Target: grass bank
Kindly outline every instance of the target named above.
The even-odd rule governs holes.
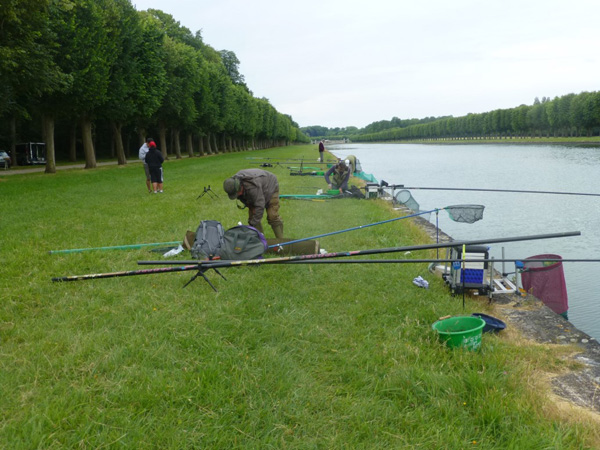
[[[161,258],[147,249],[100,251],[49,255],[52,250],[180,240],[203,219],[219,220],[226,229],[247,218],[221,190],[222,180],[242,168],[258,167],[259,158],[317,158],[314,145],[166,161],[164,195],[147,194],[141,164],[88,170],[62,170],[54,174],[0,175],[2,206],[0,302],[0,444],[10,449],[51,448],[457,448],[591,448],[600,444],[595,427],[563,413],[549,401],[543,374],[568,370],[570,363],[561,357],[562,350],[515,341],[512,334],[484,337],[480,352],[451,351],[439,345],[430,325],[440,316],[486,312],[487,302],[468,298],[463,311],[461,298],[451,297],[442,282],[431,277],[425,264],[387,265],[300,265],[249,267],[223,270],[226,280],[207,273],[220,291],[216,293],[200,279],[183,289],[192,272],[52,284],[53,276],[135,270],[137,260]],[[347,199],[330,201],[281,200],[286,237],[301,238],[397,217],[384,201]],[[427,243],[426,235],[408,219],[322,238],[321,247],[331,252]],[[289,176],[284,164],[268,168],[279,177],[282,194],[311,193],[326,186],[321,178]],[[414,286],[411,280],[420,274],[431,283],[428,291]],[[197,197],[210,185],[219,198]],[[413,252],[416,259],[435,255]]]

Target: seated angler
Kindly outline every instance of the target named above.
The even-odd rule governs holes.
[[[348,183],[350,175],[350,171],[348,167],[344,161],[340,161],[326,172],[324,176],[326,182],[329,186],[329,189],[337,189],[341,194],[348,189]]]

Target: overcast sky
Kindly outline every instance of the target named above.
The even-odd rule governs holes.
[[[159,9],[169,14],[194,33],[200,30],[205,43],[216,49],[233,51],[240,61],[239,69],[255,97],[266,97],[280,113],[289,114],[300,126],[319,125],[329,127],[364,126],[379,120],[420,118],[451,115],[455,117],[533,103],[533,99],[600,90],[600,0],[301,0],[131,0],[138,10]]]

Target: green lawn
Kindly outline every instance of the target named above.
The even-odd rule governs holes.
[[[441,347],[430,325],[441,316],[489,312],[486,299],[469,298],[463,311],[462,298],[451,297],[443,282],[428,273],[426,264],[380,265],[276,265],[222,269],[225,281],[212,271],[206,274],[219,290],[216,294],[201,278],[183,289],[193,271],[62,283],[51,283],[51,277],[139,269],[136,261],[163,258],[147,249],[94,251],[68,254],[48,254],[54,250],[182,240],[187,230],[195,230],[202,219],[219,220],[227,229],[248,218],[222,191],[222,180],[243,168],[257,167],[261,157],[318,159],[316,146],[302,146],[166,161],[164,195],[148,195],[140,163],[89,170],[60,170],[56,174],[0,175],[1,216],[0,279],[0,447],[8,449],[117,448],[269,448],[580,449],[600,446],[597,429],[560,412],[549,403],[543,374],[570,369],[560,350],[514,341],[514,331],[498,336],[485,335],[479,353]],[[286,237],[302,238],[397,217],[385,201],[351,199],[323,201],[281,199]],[[320,245],[329,252],[428,243],[426,235],[408,219],[321,238]],[[311,194],[326,186],[322,178],[290,176],[284,164],[268,168],[279,177],[282,194]],[[411,280],[420,274],[431,283],[428,290],[415,287]],[[220,198],[197,198],[209,185]],[[409,255],[415,258],[435,257],[435,251]],[[267,238],[274,236],[264,220]],[[174,259],[190,259],[187,251]]]

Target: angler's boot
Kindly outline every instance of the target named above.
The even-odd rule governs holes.
[[[283,239],[283,224],[281,223],[282,224],[273,225],[272,228],[274,232],[276,238],[281,239]]]
[[[255,228],[263,234],[264,234],[263,227],[262,228],[262,223],[258,223],[254,228]]]

